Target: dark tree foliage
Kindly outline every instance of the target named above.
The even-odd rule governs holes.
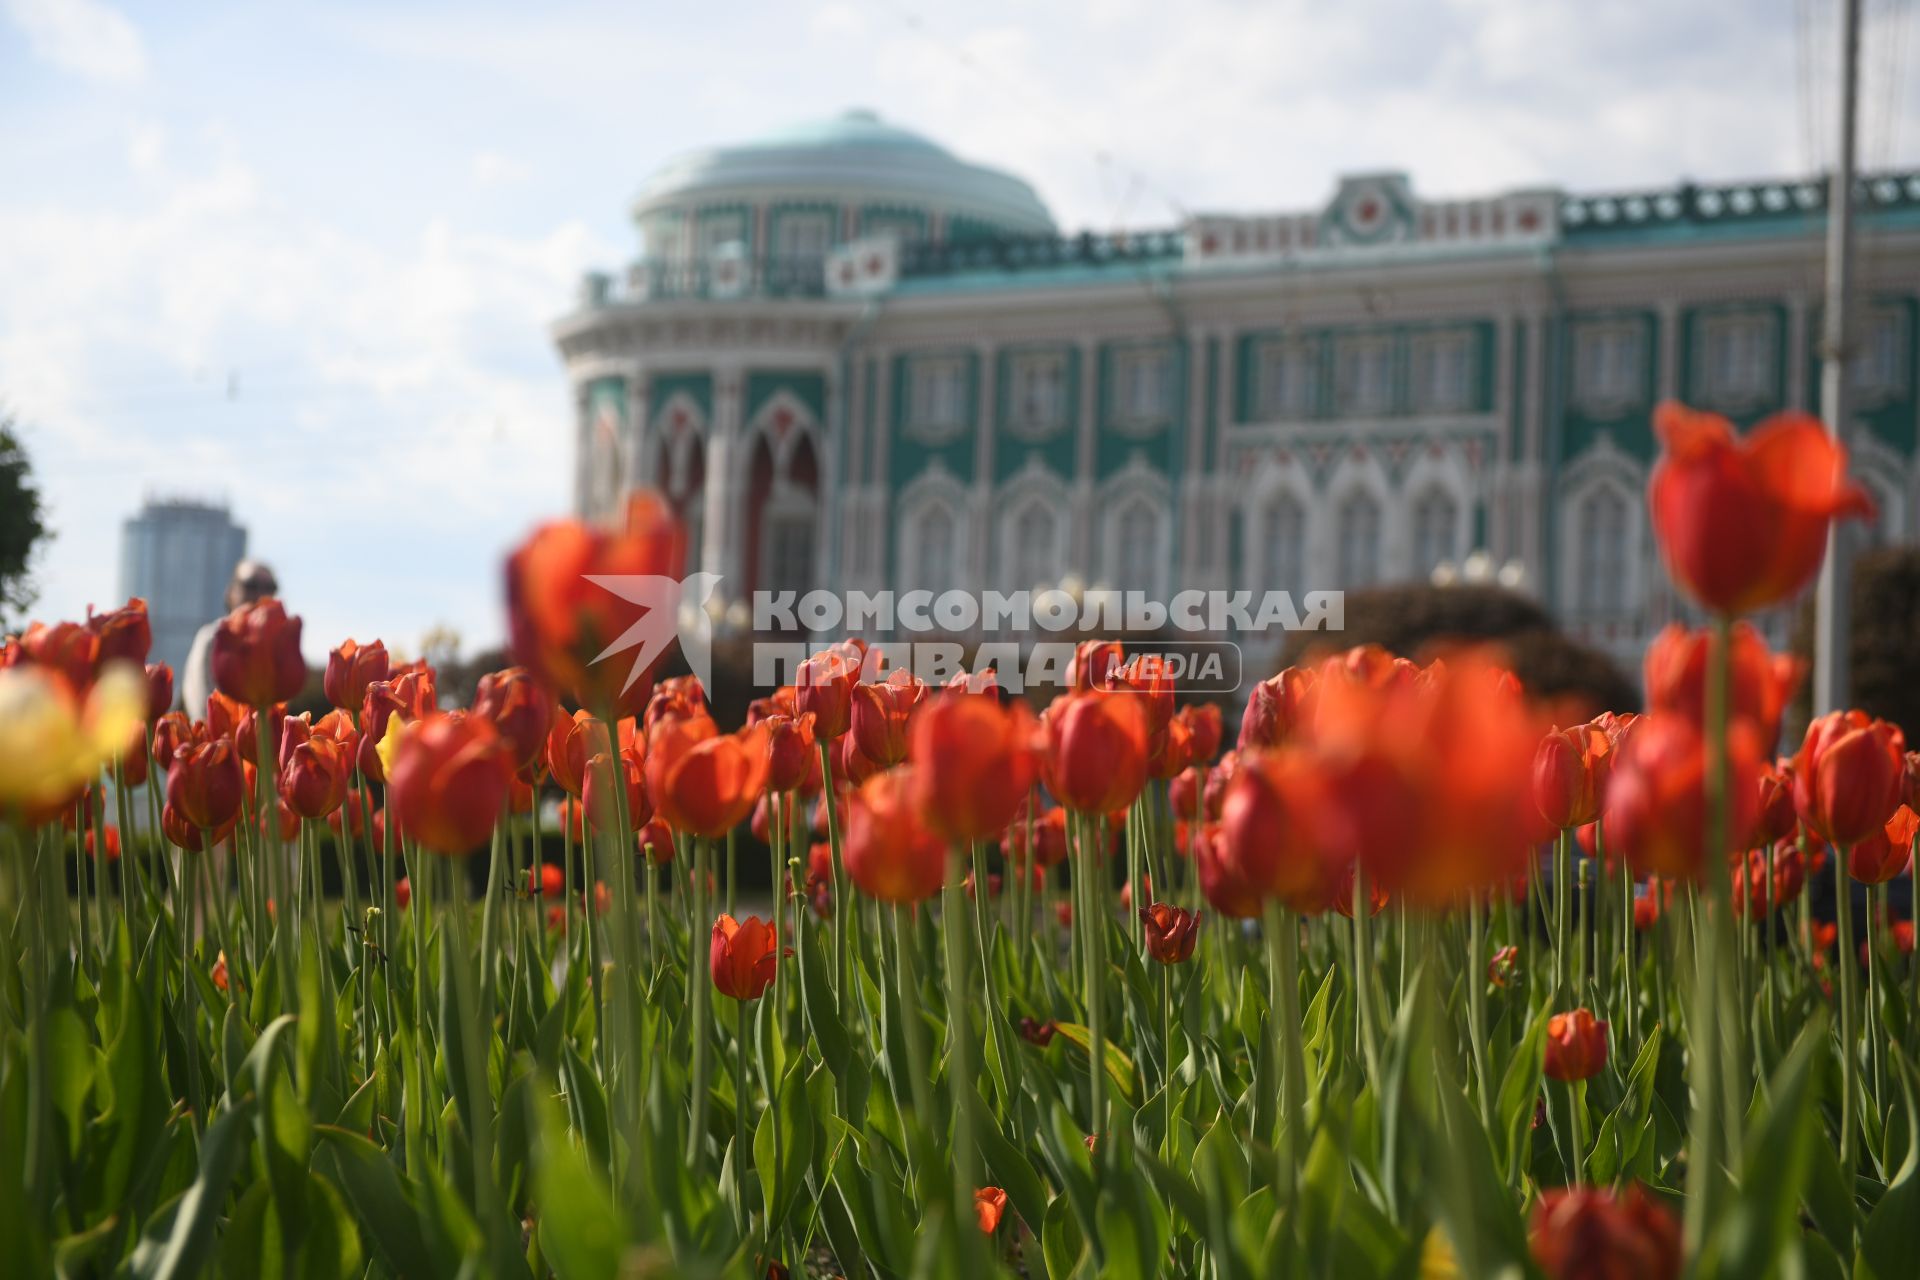
[[[1491,641],[1502,647],[1514,672],[1530,692],[1542,698],[1575,698],[1594,710],[1637,711],[1642,701],[1635,682],[1609,656],[1564,636],[1539,602],[1505,588],[1473,585],[1442,587],[1407,585],[1347,593],[1343,632],[1297,632],[1289,638],[1283,661],[1289,665],[1353,645],[1375,643],[1398,655],[1416,658],[1461,642]]]
[[[1853,563],[1850,705],[1899,725],[1912,745],[1920,738],[1920,548],[1883,548],[1860,555]],[[1811,596],[1803,608],[1796,631],[1794,649],[1799,656],[1812,660],[1813,610]],[[1811,676],[1803,684],[1796,702],[1796,720],[1803,725],[1811,714]]]
[[[48,533],[42,499],[32,479],[30,460],[16,432],[12,415],[0,409],[0,633],[19,624],[36,595],[29,572],[34,549]]]

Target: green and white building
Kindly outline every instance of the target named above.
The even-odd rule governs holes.
[[[1321,208],[1200,216],[1164,231],[1066,235],[1028,184],[858,111],[836,120],[677,159],[644,183],[634,209],[643,252],[624,273],[589,275],[575,309],[553,327],[576,396],[579,512],[606,517],[632,485],[667,493],[693,531],[694,559],[737,601],[756,589],[1019,588],[1071,580],[1166,595],[1177,588],[1354,588],[1487,564],[1546,600],[1574,633],[1634,661],[1646,636],[1680,609],[1656,564],[1644,505],[1655,403],[1673,396],[1751,424],[1774,410],[1817,402],[1825,182],[1814,179],[1667,186],[1609,195],[1535,189],[1430,199],[1402,172],[1341,177]],[[1915,371],[1920,294],[1920,173],[1871,175],[1860,184],[1860,289],[1850,448],[1883,513],[1869,540],[1912,540],[1920,504]]]

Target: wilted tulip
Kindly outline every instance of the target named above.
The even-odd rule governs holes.
[[[1568,1013],[1553,1014],[1548,1021],[1544,1052],[1544,1072],[1550,1078],[1566,1082],[1584,1080],[1596,1074],[1605,1066],[1608,1053],[1608,1024],[1595,1018],[1589,1009],[1580,1008]]]

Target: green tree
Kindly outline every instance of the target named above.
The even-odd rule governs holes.
[[[33,482],[30,459],[16,432],[16,421],[12,414],[0,408],[0,633],[24,621],[24,614],[37,595],[29,570],[35,548],[47,534],[41,494]]]

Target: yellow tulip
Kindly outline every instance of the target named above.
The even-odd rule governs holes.
[[[125,750],[145,716],[146,688],[143,674],[129,663],[115,662],[102,670],[83,706],[60,675],[30,663],[0,669],[0,817],[59,803],[80,787],[98,777],[103,766]]]

